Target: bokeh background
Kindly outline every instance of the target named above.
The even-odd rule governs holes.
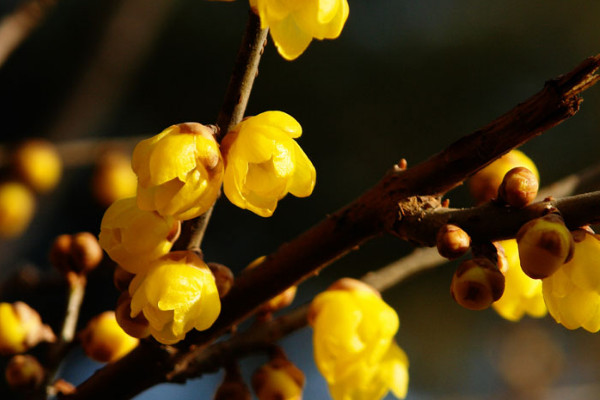
[[[315,165],[319,176],[314,194],[306,199],[285,198],[272,218],[264,219],[220,201],[216,208],[203,246],[207,260],[222,262],[238,272],[250,261],[275,249],[370,187],[401,157],[414,165],[462,136],[477,129],[541,89],[545,81],[573,68],[586,57],[600,52],[600,2],[437,0],[349,0],[351,14],[339,40],[316,42],[295,62],[285,62],[269,43],[248,108],[248,115],[277,108],[294,116],[305,129],[300,143]],[[193,0],[60,0],[40,25],[0,68],[0,132],[3,150],[28,137],[44,137],[59,143],[94,138],[110,139],[153,135],[172,124],[187,121],[214,122],[224,95],[249,8],[245,0],[228,3]],[[401,327],[396,339],[411,359],[409,399],[591,399],[600,397],[600,337],[583,331],[568,331],[549,318],[511,323],[503,320],[492,311],[474,312],[461,309],[449,296],[449,285],[455,265],[451,263],[411,278],[383,295],[400,315]],[[24,299],[35,306],[50,324],[58,328],[64,305],[64,288],[46,258],[55,235],[88,230],[97,234],[104,209],[94,201],[89,186],[95,158],[69,166],[57,190],[39,199],[37,215],[23,237],[0,242],[0,279],[10,283],[0,286],[0,300]],[[522,147],[540,167],[542,186],[597,162],[600,142],[600,87],[587,91],[582,109],[576,117]],[[406,255],[412,247],[391,237],[380,237],[330,266],[318,277],[301,284],[296,304],[303,304],[341,275],[357,277]],[[305,399],[327,399],[326,385],[312,361],[309,328],[281,341],[289,356],[307,375]],[[93,275],[84,304],[82,320],[114,306],[118,294],[110,282],[109,262]],[[182,398],[210,398],[221,376],[215,373],[183,385],[162,385],[141,395],[139,399]],[[77,385],[99,367],[75,348],[68,359],[62,375]],[[40,269],[39,282],[30,287],[14,285],[13,272],[28,266]],[[470,205],[466,189],[459,188],[449,194],[454,207]],[[257,355],[241,362],[246,377],[266,358]],[[2,16],[13,11],[18,1],[0,1]],[[12,398],[3,385],[0,398]]]

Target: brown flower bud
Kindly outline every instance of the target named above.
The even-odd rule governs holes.
[[[39,387],[44,382],[45,374],[45,370],[35,357],[28,355],[15,355],[9,361],[5,371],[5,375],[7,383],[13,390],[27,392],[32,391]]]
[[[439,254],[443,257],[450,259],[455,259],[465,254],[468,250],[471,244],[471,240],[468,234],[458,226],[450,224],[448,224],[441,227],[437,233],[436,244]]]
[[[213,274],[219,295],[220,298],[222,298],[228,293],[232,286],[234,281],[234,276],[232,272],[229,268],[224,265],[218,263],[210,262],[207,265]]]
[[[85,275],[98,266],[102,259],[103,253],[96,237],[88,232],[81,232],[73,235],[64,234],[57,237],[50,251],[50,261],[61,273],[65,274],[73,272],[79,275]]]
[[[538,180],[535,174],[525,167],[516,167],[507,172],[498,190],[498,198],[511,206],[518,208],[524,207],[532,202],[536,197],[539,186]]]
[[[471,260],[467,260],[460,264],[453,277],[451,285],[451,292],[452,296],[456,302],[467,309],[476,310],[482,310],[488,308],[492,303],[500,298],[504,291],[505,280],[503,275],[498,269],[496,265],[486,258],[475,258]]]
[[[135,276],[136,275],[127,271],[121,267],[117,265],[115,268],[113,275],[113,283],[116,288],[121,292],[127,292],[129,285]]]
[[[131,297],[127,291],[123,291],[117,302],[115,313],[116,320],[120,327],[129,335],[136,338],[144,338],[150,336],[149,323],[142,313],[140,313],[134,318],[131,317]]]
[[[574,247],[574,241],[561,216],[553,213],[530,221],[521,227],[516,237],[518,245],[520,263],[523,270],[530,277],[536,279],[542,279],[551,276],[555,271],[572,258]]]
[[[302,391],[305,381],[304,373],[285,357],[276,357],[255,371],[252,377],[252,387],[259,400],[297,399],[301,397]]]
[[[252,398],[250,391],[243,379],[237,365],[227,367],[224,379],[218,388],[213,399],[214,400],[251,400]]]

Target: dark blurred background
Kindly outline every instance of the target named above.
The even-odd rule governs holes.
[[[252,260],[273,250],[348,202],[375,183],[400,157],[415,165],[462,136],[481,127],[539,90],[546,80],[568,71],[588,56],[600,53],[600,2],[436,0],[349,0],[351,14],[339,40],[314,42],[297,61],[285,62],[270,43],[266,50],[248,108],[249,115],[275,109],[289,113],[301,123],[305,132],[299,142],[317,167],[317,187],[309,199],[285,198],[272,218],[264,219],[219,201],[203,245],[207,261],[223,262],[237,272]],[[193,0],[59,0],[48,16],[0,68],[0,134],[4,147],[30,137],[45,137],[57,143],[88,138],[116,138],[153,135],[172,124],[187,121],[214,123],[225,91],[247,17],[248,5],[244,0],[228,3]],[[539,388],[537,399],[591,399],[600,397],[600,338],[584,331],[568,331],[550,318],[509,323],[491,311],[471,312],[458,307],[448,294],[454,263],[411,278],[385,294],[385,298],[398,312],[402,324],[396,339],[411,359],[409,399],[493,399],[536,398],[528,390]],[[18,295],[35,306],[49,323],[58,328],[64,305],[63,289],[46,261],[49,248],[55,235],[88,230],[97,234],[104,209],[93,200],[89,184],[94,161],[67,168],[58,189],[40,199],[35,220],[21,238],[0,242],[0,278],[6,280],[18,269],[31,264],[42,269],[45,284]],[[587,90],[583,107],[576,117],[525,145],[522,149],[537,162],[543,185],[597,162],[600,139],[600,88]],[[358,277],[407,254],[412,246],[389,237],[380,237],[327,268],[320,276],[301,285],[296,303],[301,305],[340,276]],[[318,374],[311,357],[309,328],[282,341],[289,355],[307,374],[306,399],[326,398],[326,384]],[[96,313],[114,307],[118,293],[111,285],[109,263],[92,277],[84,305],[82,323]],[[183,385],[162,385],[139,396],[143,399],[165,398],[167,392],[178,398],[209,398],[221,375],[210,375]],[[62,375],[78,384],[101,365],[86,360],[77,349],[70,356]],[[454,207],[471,204],[463,187],[448,194]],[[241,365],[247,376],[265,359],[256,355]],[[17,294],[5,285],[0,293],[1,301],[15,301]],[[12,12],[18,1],[3,0],[0,5],[2,15]]]

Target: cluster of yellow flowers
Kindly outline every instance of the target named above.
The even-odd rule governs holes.
[[[390,390],[397,398],[404,398],[407,392],[408,380],[408,360],[405,353],[394,341],[394,337],[399,327],[399,320],[395,311],[382,300],[380,294],[369,286],[359,281],[344,278],[319,295],[312,301],[309,312],[309,322],[313,328],[314,355],[317,366],[329,385],[330,393],[334,400],[375,400],[383,398]]]
[[[269,111],[244,120],[225,136],[221,148],[215,139],[212,128],[196,123],[185,123],[171,126],[152,138],[141,141],[133,151],[132,168],[138,178],[137,196],[116,201],[106,211],[101,224],[100,243],[109,256],[126,271],[135,275],[128,288],[130,299],[130,319],[145,317],[150,329],[126,329],[130,321],[125,321],[123,312],[117,313],[117,319],[128,332],[150,333],[157,340],[163,343],[174,343],[184,338],[190,329],[204,330],[212,325],[220,312],[220,300],[213,274],[201,258],[189,251],[171,252],[171,248],[178,237],[182,221],[195,218],[207,212],[217,200],[222,183],[227,198],[236,205],[264,217],[272,215],[278,203],[288,192],[300,197],[310,195],[314,187],[316,176],[314,167],[294,139],[301,135],[302,129],[295,119],[281,111]]]

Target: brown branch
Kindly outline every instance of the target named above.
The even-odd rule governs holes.
[[[13,52],[29,35],[41,22],[52,8],[56,5],[57,0],[30,0],[18,6],[14,12],[6,16],[0,20],[0,66],[2,66]]]
[[[571,72],[547,83],[540,92],[485,127],[461,139],[428,160],[408,170],[396,168],[388,173],[378,184],[352,203],[327,218],[294,240],[281,246],[275,253],[267,257],[261,265],[241,275],[223,301],[221,314],[215,324],[207,331],[189,334],[186,343],[195,343],[190,352],[182,351],[170,360],[172,372],[164,375],[153,373],[156,380],[145,379],[143,386],[131,377],[130,371],[146,369],[136,358],[144,356],[137,351],[121,361],[106,367],[79,387],[76,395],[69,398],[96,398],[119,397],[118,387],[128,394],[137,393],[157,383],[186,377],[186,370],[207,344],[226,332],[229,328],[251,314],[260,304],[289,287],[316,273],[322,268],[372,237],[392,229],[398,214],[398,203],[413,196],[442,194],[459,184],[469,176],[503,154],[569,118],[577,112],[581,102],[578,94],[596,82],[598,78],[594,73],[600,65],[600,54],[586,60]]]
[[[440,208],[419,212],[414,215],[405,215],[397,226],[396,234],[405,240],[409,240],[425,246],[434,246],[438,230],[444,225],[450,223],[459,226],[471,236],[479,241],[492,241],[513,238],[520,227],[530,220],[544,215],[547,210],[553,207],[558,209],[565,220],[566,225],[571,229],[600,222],[600,190],[575,196],[538,202],[521,209],[500,205],[494,202],[489,202],[477,207],[465,209],[456,209]]]

